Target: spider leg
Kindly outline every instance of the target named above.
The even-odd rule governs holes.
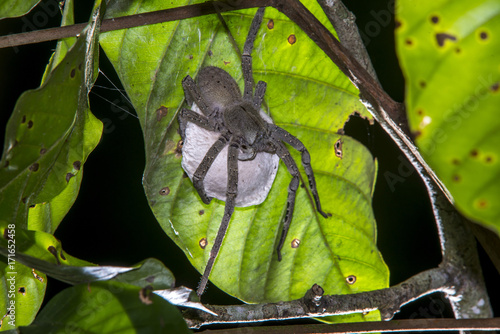
[[[185,138],[185,130],[188,122],[194,123],[198,126],[207,130],[216,132],[217,131],[207,118],[193,111],[183,108],[182,108],[178,115],[179,126],[181,138],[184,140]]]
[[[289,152],[284,145],[279,141],[276,146],[276,153],[285,164],[288,170],[292,176],[292,179],[289,184],[286,211],[283,226],[281,237],[277,247],[278,261],[281,261],[282,257],[281,255],[281,251],[289,229],[293,215],[294,208],[295,202],[296,192],[299,186],[299,171],[297,166],[295,162]]]
[[[274,138],[285,142],[292,146],[295,149],[301,152],[302,158],[302,163],[309,181],[309,185],[318,211],[324,218],[328,218],[330,216],[322,211],[319,197],[317,189],[314,174],[311,165],[311,160],[309,152],[301,141],[283,129],[274,125],[270,125],[273,129],[272,133]]]
[[[207,196],[203,183],[205,177],[213,163],[219,154],[226,145],[228,140],[227,136],[223,133],[217,140],[210,148],[205,155],[202,161],[196,170],[193,176],[192,182],[200,197],[205,204],[209,204],[213,198]]]
[[[210,117],[213,111],[211,111],[208,105],[202,96],[197,85],[191,77],[188,75],[182,80],[182,84],[188,104],[191,104],[193,101],[198,106],[205,116]]]
[[[265,8],[266,7],[262,7],[257,10],[255,17],[254,17],[247,37],[245,42],[243,51],[242,56],[242,68],[245,85],[244,86],[244,91],[243,98],[248,101],[252,101],[253,89],[254,79],[253,81],[252,66],[252,60],[251,55],[253,47],[254,42],[262,21]]]
[[[239,145],[231,140],[228,149],[228,180],[226,194],[226,201],[224,215],[212,248],[210,252],[209,258],[199,285],[197,291],[198,296],[202,295],[207,285],[210,274],[224,238],[232,215],[234,211],[235,201],[237,195],[238,177],[238,163]]]
[[[255,94],[253,99],[253,103],[255,110],[259,111],[262,104],[266,89],[267,85],[266,82],[262,81],[259,81],[256,86],[255,90]]]

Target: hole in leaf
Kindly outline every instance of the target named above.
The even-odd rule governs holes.
[[[335,153],[336,156],[341,159],[343,158],[342,140],[339,138],[335,143],[334,145]]]
[[[44,282],[44,281],[43,277],[39,276],[36,272],[35,269],[32,269],[32,274],[36,279],[42,283]]]
[[[357,279],[355,275],[351,275],[347,277],[346,278],[346,282],[350,285],[354,284],[355,283]]]
[[[27,294],[26,293],[26,291],[25,287],[21,287],[18,289],[19,290],[17,291],[23,295]]]

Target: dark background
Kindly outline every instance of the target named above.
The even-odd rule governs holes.
[[[138,120],[126,113],[123,108],[133,113],[133,109],[117,91],[96,87],[90,97],[92,111],[104,124],[105,129],[100,143],[89,157],[84,169],[84,176],[79,197],[55,234],[68,254],[102,265],[132,265],[148,257],[156,257],[174,272],[178,284],[196,288],[201,275],[193,268],[183,253],[167,236],[156,221],[148,205],[141,183],[145,160],[142,135]],[[391,189],[385,177],[387,172],[398,174],[398,168],[402,165],[400,152],[381,128],[358,118],[352,118],[346,126],[346,132],[366,145],[378,160],[379,168],[373,205],[378,227],[378,246],[391,272],[391,285],[396,284],[424,270],[438,266],[441,259],[438,237],[425,188],[415,172]],[[397,101],[404,101],[404,82],[394,49],[394,35],[393,1],[380,0],[372,1],[352,0],[344,2],[354,13],[381,83],[386,91]],[[3,130],[17,99],[23,91],[38,87],[46,64],[55,46],[55,41],[39,44],[0,50],[0,129]],[[53,10],[55,1],[43,1],[25,17],[0,21],[0,35],[60,25],[60,15]],[[453,316],[446,300],[439,294],[433,294],[404,307],[395,318],[437,318]],[[500,277],[480,246],[479,249],[482,264],[491,301],[497,314],[500,309],[498,284]],[[210,284],[203,300],[213,304],[234,304],[239,302]],[[75,0],[76,22],[87,22],[92,5],[91,1]],[[101,53],[100,68],[118,86],[119,81],[105,56]],[[46,301],[67,285],[49,278]],[[101,75],[95,85],[113,87]],[[98,96],[106,96],[109,101],[105,101]]]

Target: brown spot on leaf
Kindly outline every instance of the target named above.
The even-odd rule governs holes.
[[[230,61],[223,61],[224,65],[226,65],[226,66],[232,62]]]
[[[31,120],[29,120],[27,125],[28,129],[32,128],[33,126],[33,121]]]
[[[460,163],[459,159],[456,159],[456,158],[452,160],[452,164],[455,165],[459,165]]]
[[[422,88],[425,88],[426,86],[426,82],[422,80],[422,81],[419,82],[419,86]]]
[[[346,277],[346,281],[349,285],[353,285],[356,281],[357,279],[355,275],[348,275],[350,276]]]
[[[213,53],[210,49],[208,52],[208,56],[212,56],[213,54]]]
[[[76,74],[76,70],[73,68],[70,73],[70,77],[73,78],[74,78]]]
[[[300,239],[294,238],[291,243],[291,247],[294,248],[298,248],[300,246],[300,242],[302,241],[298,240]]]
[[[500,86],[499,87],[499,82],[497,82],[493,84],[490,88],[491,91],[493,92],[497,92],[499,90]]]
[[[455,51],[457,54],[461,53],[461,49],[457,47],[455,50]]]
[[[64,255],[62,250],[60,254],[61,259],[66,260],[65,256]]]
[[[55,247],[51,245],[46,249],[56,258],[57,264],[58,265],[60,265],[61,264],[59,259],[57,251]]]
[[[81,72],[82,69],[82,63],[79,63],[78,68]]]
[[[146,276],[145,281],[149,283],[153,283],[155,279],[155,277],[156,276],[152,275],[147,277]]]
[[[343,143],[340,137],[335,143],[334,146],[335,153],[336,157],[340,158],[341,160],[343,157],[343,151],[342,147]]]
[[[22,124],[26,122],[26,115],[23,115],[22,120],[21,118],[21,122]]]
[[[288,43],[292,45],[296,43],[297,40],[295,35],[293,34],[292,34],[288,37],[287,41],[288,39]]]
[[[9,166],[10,162],[9,160],[6,160],[4,166],[5,168]]]
[[[456,174],[452,176],[452,178],[454,182],[459,182],[461,179],[460,175]]]
[[[484,31],[481,31],[479,35],[482,40],[486,40],[488,37],[488,33]]]
[[[194,58],[193,55],[189,55],[188,58],[191,60]]]
[[[479,209],[483,209],[487,208],[489,203],[488,202],[488,201],[484,199],[479,199],[481,200],[477,201],[477,206]]]
[[[66,177],[66,181],[69,182],[71,178],[75,176],[75,175],[71,173],[67,173],[65,179]]]
[[[492,156],[486,156],[485,159],[486,164],[487,163],[491,163],[493,160]]]
[[[33,163],[29,168],[30,171],[35,172],[39,170],[39,163]]]
[[[44,148],[41,148],[40,151],[40,155],[42,155],[46,153],[48,151]]]
[[[413,42],[412,40],[408,38],[408,39],[405,40],[405,44],[410,46],[411,44],[412,46]]]
[[[442,47],[443,47],[446,40],[456,41],[457,40],[456,36],[446,33],[437,33],[436,35],[436,39],[439,46]]]
[[[25,198],[24,196],[21,200],[23,204],[26,204],[27,200],[26,196]]]
[[[81,166],[81,161],[74,161],[73,164],[74,169],[76,170],[80,170]]]
[[[205,249],[208,243],[206,238],[202,238],[201,240],[200,238],[199,244],[200,248]]]
[[[274,21],[271,19],[270,19],[267,24],[268,29],[270,29],[270,30],[274,28]]]
[[[169,187],[165,187],[163,188],[159,191],[159,193],[160,195],[165,196],[169,194],[170,192],[170,191]]]
[[[200,210],[199,213],[200,216],[204,214],[206,212],[204,210]]]
[[[178,141],[175,151],[175,156],[176,158],[180,158],[182,155],[182,151],[183,143],[182,139]]]
[[[395,20],[395,27],[396,29],[400,27],[401,27],[402,23],[398,20]]]
[[[470,152],[470,156],[474,158],[478,156],[478,151],[475,149],[474,149]]]
[[[431,21],[433,24],[437,24],[439,21],[439,17],[435,15],[431,17]]]
[[[4,231],[3,236],[3,238],[7,240],[11,239],[11,238],[9,234],[9,229],[6,228]]]
[[[160,122],[164,116],[165,117],[168,113],[168,108],[164,106],[162,106],[156,110],[157,117],[157,121]]]

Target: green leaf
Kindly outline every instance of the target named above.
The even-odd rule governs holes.
[[[15,260],[15,257],[10,256],[9,258],[0,257],[0,321],[0,331],[3,331],[16,328],[16,327],[29,325],[34,319],[42,303],[46,287],[46,276],[38,271],[23,265]]]
[[[34,7],[35,7],[40,0],[25,0],[21,1],[15,0],[3,0],[0,4],[0,19],[11,17],[16,17],[21,16],[26,14]],[[44,5],[47,6],[47,4]]]
[[[45,334],[56,333],[80,332],[101,334],[114,333],[190,333],[178,309],[150,291],[133,285],[111,281],[80,285],[66,289],[54,297],[40,313],[32,326],[20,328],[22,334],[41,333]]]
[[[19,98],[7,125],[3,155],[0,164],[0,216],[11,223],[15,223],[17,228],[28,228],[53,233],[64,216],[72,205],[77,196],[81,180],[82,168],[89,154],[99,142],[102,131],[102,123],[91,114],[88,105],[88,92],[96,76],[97,54],[96,41],[99,24],[94,21],[87,27],[71,50],[66,54],[63,62],[53,69],[40,88],[26,92]]]
[[[500,171],[500,119],[498,115],[500,103],[500,69],[497,56],[500,52],[500,0],[465,1],[425,0],[415,6],[412,1],[403,0],[398,7],[397,19],[400,23],[396,36],[399,58],[407,84],[406,101],[409,122],[423,156],[452,194],[458,209],[468,217],[493,229],[500,234],[500,182],[498,175]]]
[[[353,111],[369,117],[357,98],[358,93],[346,77],[334,66],[329,58],[292,22],[274,9],[268,7],[255,44],[253,55],[254,79],[268,82],[265,103],[275,123],[299,138],[309,149],[323,207],[332,217],[325,219],[318,215],[307,190],[299,188],[294,216],[283,251],[283,261],[277,262],[276,245],[281,232],[280,225],[284,214],[288,185],[291,178],[284,165],[280,166],[277,177],[267,199],[261,205],[236,209],[210,278],[213,283],[228,293],[248,302],[278,301],[299,298],[316,282],[329,294],[358,292],[388,287],[388,271],[376,247],[376,229],[371,204],[371,197],[376,169],[372,156],[366,148],[352,138],[338,134]],[[100,37],[101,45],[113,64],[139,116],[145,139],[147,161],[143,182],[150,205],[162,228],[177,244],[196,268],[202,273],[221,220],[225,203],[215,199],[210,205],[203,204],[189,179],[183,177],[179,147],[177,112],[185,103],[181,80],[188,74],[195,77],[201,67],[213,65],[228,71],[242,85],[241,63],[217,17],[211,15],[186,20],[105,33]],[[107,15],[113,17],[185,5],[179,1],[171,5],[157,1],[131,3],[126,6],[119,2],[109,4]],[[223,15],[241,50],[256,9],[227,13]],[[304,2],[322,22],[331,27],[318,5]],[[342,146],[342,158],[336,157],[335,144]],[[296,161],[301,161],[296,151],[292,153]],[[208,247],[202,247],[207,239]]]

